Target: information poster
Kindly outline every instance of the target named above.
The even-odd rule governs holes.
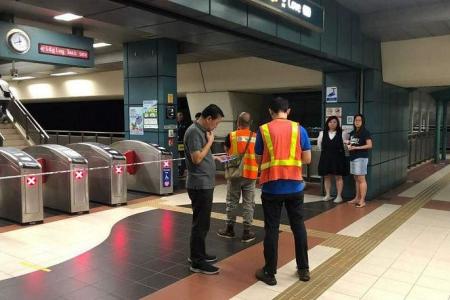
[[[337,87],[326,87],[326,103],[336,103],[338,100],[338,91]]]
[[[143,102],[143,106],[144,114],[143,112],[144,118],[144,128],[147,129],[157,129],[158,127],[158,113],[157,100],[144,100]]]
[[[141,107],[130,107],[129,110],[129,123],[130,135],[144,135],[143,120],[143,108]]]
[[[338,119],[341,125],[343,125],[342,122],[342,107],[327,107],[326,110],[326,116],[325,121],[331,116],[336,116]]]

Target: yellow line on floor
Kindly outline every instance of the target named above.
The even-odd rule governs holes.
[[[31,263],[31,262],[22,261],[20,264],[22,265],[38,271],[51,272],[51,270],[47,268],[46,267]]]

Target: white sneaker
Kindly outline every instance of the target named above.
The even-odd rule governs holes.
[[[329,201],[333,199],[334,198],[329,195],[327,195],[321,199],[323,200],[321,201]]]
[[[336,198],[333,202],[337,204],[340,203],[344,202],[343,201],[342,197],[339,196],[337,197]]]

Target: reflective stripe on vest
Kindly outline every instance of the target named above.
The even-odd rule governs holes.
[[[232,131],[230,137],[231,141],[232,151],[233,154],[237,154],[238,152],[237,140],[236,135],[236,131]]]
[[[256,179],[258,175],[258,165],[256,160],[256,156],[254,150],[256,139],[256,134],[247,129],[234,131],[230,133],[230,148],[228,152],[229,155],[237,155],[244,154],[242,158],[243,160],[243,164],[242,177],[249,179]],[[246,147],[247,148],[246,152],[242,153]],[[246,146],[248,142],[248,147]]]
[[[299,134],[298,129],[299,129],[297,123],[292,122],[292,129],[290,151],[289,158],[285,160],[276,160],[274,152],[273,145],[270,134],[268,124],[261,125],[262,133],[264,136],[267,145],[267,149],[270,157],[270,161],[261,164],[261,171],[275,166],[289,166],[302,167],[302,160],[295,160],[296,153],[298,134]]]

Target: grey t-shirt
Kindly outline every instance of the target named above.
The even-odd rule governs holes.
[[[188,173],[186,183],[186,188],[191,189],[213,189],[215,185],[215,180],[216,166],[210,149],[200,164],[196,165],[192,162],[191,153],[201,150],[207,143],[206,134],[206,130],[195,121],[185,132],[184,140],[186,163]]]

